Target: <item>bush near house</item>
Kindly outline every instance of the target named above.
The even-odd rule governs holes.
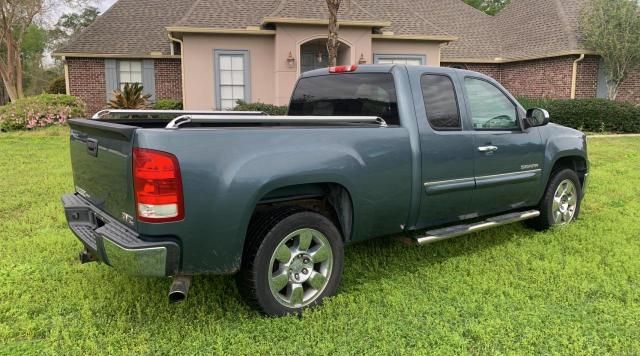
[[[68,119],[74,117],[81,117],[85,115],[85,103],[81,100],[73,96],[57,94],[42,94],[42,95],[27,97],[0,107],[0,129],[3,131],[9,131],[31,129],[42,127],[65,124]]]
[[[158,110],[181,110],[183,109],[183,105],[182,101],[178,100],[170,99],[159,99],[154,103],[153,108],[153,109]]]
[[[265,113],[269,115],[286,115],[288,110],[288,106],[278,106],[270,104],[260,103],[247,103],[238,99],[237,106],[232,110],[237,111],[260,111]]]
[[[66,94],[66,82],[64,77],[59,77],[50,82],[49,87],[47,90],[47,93],[52,94]]]
[[[612,101],[605,99],[585,99],[565,100],[543,99],[518,98],[519,102],[526,108],[539,107],[549,111],[552,122],[562,125],[590,132],[640,133],[640,108],[632,104]]]

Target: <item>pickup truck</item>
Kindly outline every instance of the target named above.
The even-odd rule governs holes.
[[[165,113],[147,112],[146,117],[110,113],[96,119],[70,119],[70,148],[75,192],[62,198],[69,226],[82,243],[81,262],[101,261],[117,269],[136,275],[173,277],[168,300],[177,301],[186,298],[193,274],[236,274],[239,293],[250,304],[269,316],[297,313],[336,293],[343,268],[345,245],[381,236],[401,236],[421,245],[521,220],[539,231],[577,219],[589,174],[585,134],[573,129],[549,123],[549,113],[539,108],[526,110],[498,82],[480,73],[450,68],[396,65],[353,65],[321,69],[303,73],[295,86],[286,117],[247,112],[181,112],[167,118]]]

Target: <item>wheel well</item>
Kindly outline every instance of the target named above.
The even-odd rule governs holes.
[[[341,233],[344,241],[350,241],[353,221],[353,208],[351,196],[345,187],[336,183],[314,183],[312,184],[305,184],[282,187],[269,192],[262,197],[255,207],[252,215],[252,219],[258,214],[267,213],[273,209],[289,206],[296,206],[320,213],[332,221]]]
[[[551,172],[552,176],[556,171],[567,168],[575,171],[578,176],[580,180],[581,185],[584,186],[585,177],[587,172],[587,164],[586,160],[582,157],[578,156],[569,156],[560,158],[556,161]]]

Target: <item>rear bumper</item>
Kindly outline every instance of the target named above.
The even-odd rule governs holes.
[[[104,213],[77,194],[67,194],[62,197],[66,218],[70,228],[85,247],[87,251],[97,259],[119,270],[132,275],[157,276],[167,276],[176,275],[178,271],[179,252],[180,252],[178,244],[172,241],[145,241],[136,233],[123,224]]]

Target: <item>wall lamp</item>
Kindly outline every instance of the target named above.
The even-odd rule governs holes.
[[[286,60],[289,68],[293,68],[295,65],[295,58],[293,56],[291,51],[290,51],[288,56]]]

